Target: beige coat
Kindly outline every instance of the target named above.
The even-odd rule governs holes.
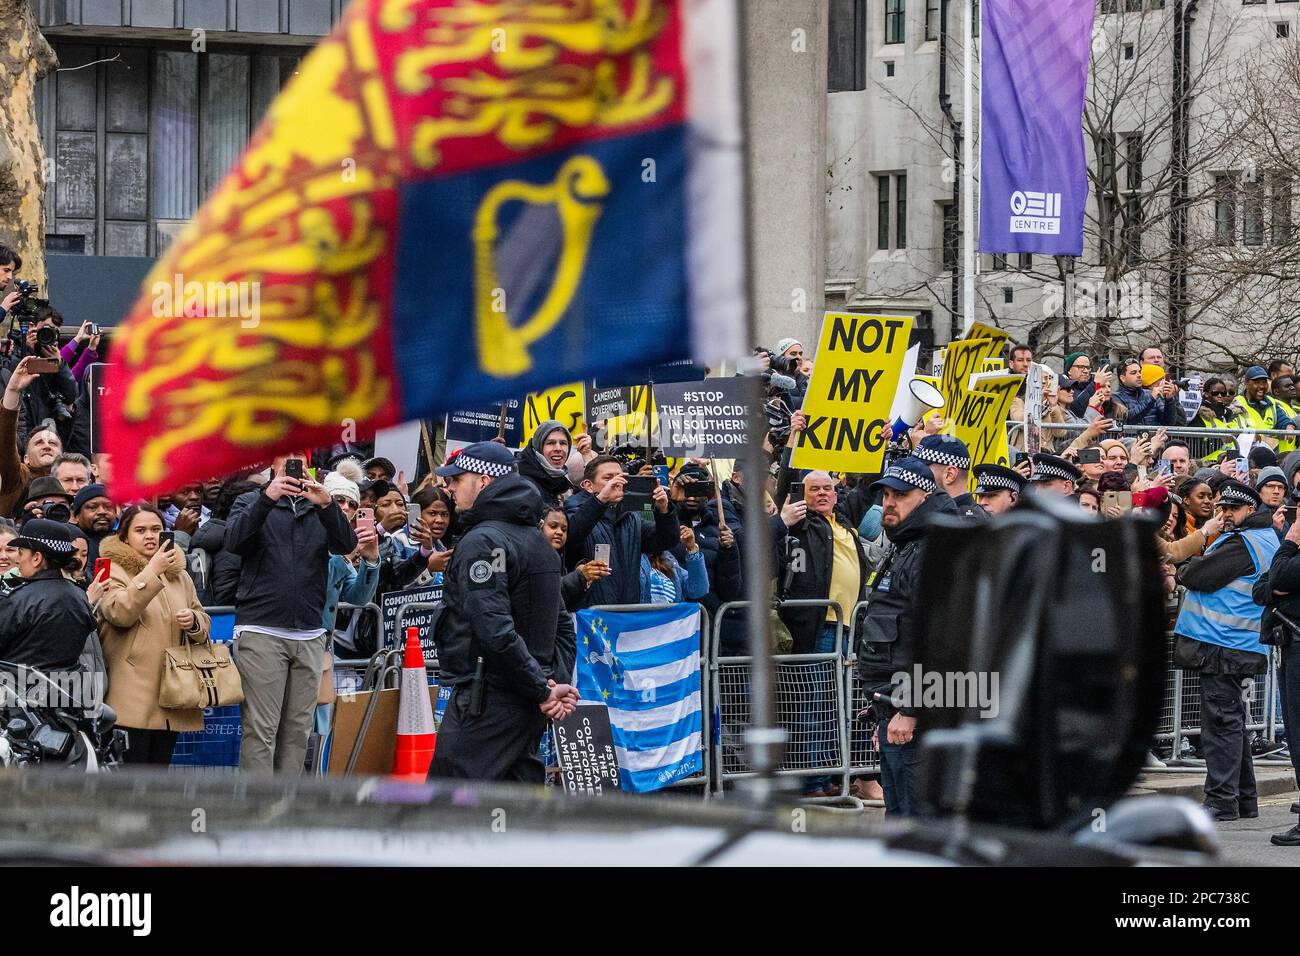
[[[189,636],[195,644],[207,641],[210,631],[210,616],[203,610],[188,574],[161,578],[145,569],[147,561],[113,534],[101,540],[100,556],[111,560],[112,567],[107,589],[98,606],[99,633],[108,669],[107,703],[116,711],[119,726],[137,729],[191,731],[203,729],[203,710],[164,710],[158,703],[164,667],[164,648],[181,644],[181,635],[174,619],[175,612],[187,607],[194,611],[198,630]]]

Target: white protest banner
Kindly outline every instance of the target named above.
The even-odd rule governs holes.
[[[392,462],[397,472],[403,474],[408,482],[413,483],[416,474],[421,438],[421,422],[417,420],[381,430],[376,433],[374,451],[375,457],[386,458]]]
[[[1038,454],[1042,450],[1041,435],[1045,396],[1044,387],[1044,374],[1051,374],[1047,367],[1038,363],[1031,363],[1025,385],[1024,412],[1025,438],[1025,450],[1028,455]]]
[[[793,437],[791,468],[859,473],[880,471],[885,448],[884,431],[898,385],[913,323],[911,317],[833,313],[825,313],[814,368],[802,409],[808,419],[807,427]]]

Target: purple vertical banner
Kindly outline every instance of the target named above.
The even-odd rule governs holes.
[[[1083,223],[1088,190],[1082,120],[1096,0],[986,0],[981,4],[982,30],[980,217],[979,250],[985,252],[1081,255],[1083,251]]]

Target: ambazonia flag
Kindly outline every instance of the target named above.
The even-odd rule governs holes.
[[[336,29],[304,61],[296,77],[276,101],[239,162],[151,272],[141,299],[116,335],[103,417],[118,497],[134,498],[225,473],[282,451],[328,444],[393,424],[520,395],[629,366],[740,355],[744,312],[741,153],[734,0],[352,0]]]
[[[982,5],[979,250],[996,253],[1082,254],[1084,213],[1088,190],[1082,120],[1096,0],[987,0]]]

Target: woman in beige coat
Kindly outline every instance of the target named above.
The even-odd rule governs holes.
[[[102,539],[99,554],[112,562],[107,589],[98,606],[99,633],[108,668],[107,702],[116,712],[119,726],[128,731],[129,745],[125,762],[168,765],[178,732],[203,729],[203,710],[162,709],[158,704],[166,649],[187,639],[195,644],[208,641],[211,619],[203,609],[187,572],[184,551],[159,548],[163,524],[162,514],[149,504],[128,508],[115,534]]]

